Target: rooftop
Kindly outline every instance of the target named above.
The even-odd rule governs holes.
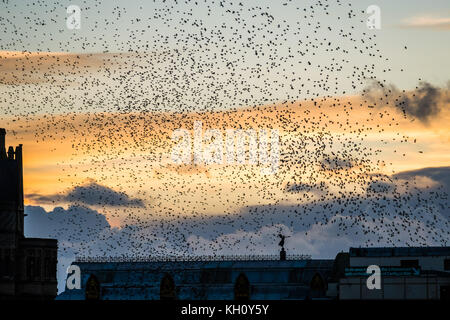
[[[377,247],[373,248],[350,248],[349,253],[351,257],[409,257],[432,256],[450,256],[450,247]]]
[[[277,255],[214,255],[210,256],[206,255],[182,256],[176,256],[166,255],[164,256],[149,256],[145,257],[141,256],[115,256],[107,257],[103,256],[95,257],[76,257],[75,262],[86,263],[118,263],[125,262],[123,263],[146,262],[219,262],[242,261],[279,261],[280,257]],[[311,255],[296,254],[294,255],[286,255],[286,260],[290,261],[307,260],[311,260]]]

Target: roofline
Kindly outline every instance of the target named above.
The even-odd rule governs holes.
[[[101,263],[108,262],[106,263],[124,262],[128,263],[133,262],[225,262],[248,261],[281,261],[279,256],[275,255],[233,255],[211,256],[206,255],[192,256],[169,256],[161,256],[135,257],[129,256],[107,257],[76,257],[75,262]],[[286,255],[286,261],[312,260],[310,255],[297,254],[299,255]]]
[[[380,247],[358,248],[351,247],[349,250],[350,257],[409,257],[432,256],[450,256],[450,247]]]

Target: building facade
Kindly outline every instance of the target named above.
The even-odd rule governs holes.
[[[56,298],[66,300],[92,299],[113,300],[157,300],[161,299],[200,300],[246,300],[250,299],[261,300],[287,300],[326,299],[327,282],[332,276],[334,260],[318,260],[304,259],[286,260],[246,258],[237,258],[233,259],[223,258],[219,260],[209,259],[202,261],[142,261],[82,260],[72,263],[80,268],[81,274],[81,289],[66,290]]]
[[[49,239],[25,238],[24,233],[24,216],[23,172],[22,155],[22,145],[18,145],[15,149],[11,146],[6,150],[5,138],[6,130],[0,128],[0,299],[53,299],[57,294],[56,266],[57,262],[57,240]]]
[[[450,276],[449,263],[450,247],[417,247],[415,248],[350,248],[348,252],[338,253],[334,260],[302,258],[260,259],[256,257],[222,259],[218,260],[206,259],[199,261],[172,261],[94,258],[80,259],[71,264],[80,269],[80,289],[67,289],[56,299],[67,300],[96,299],[109,300],[156,300],[160,299],[201,300],[238,300],[242,299],[267,300],[303,300],[307,299],[360,300],[382,299],[387,300],[449,300]],[[381,269],[381,287],[377,289],[369,289],[367,267],[375,265]]]
[[[435,300],[450,300],[450,247],[398,247],[396,248],[350,248],[349,255],[349,265],[346,269],[346,275],[339,280],[339,299],[344,300]],[[380,266],[380,276],[381,284],[380,289],[369,289],[366,283],[369,275],[364,273],[367,267],[373,265]]]

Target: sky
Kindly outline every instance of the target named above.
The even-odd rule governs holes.
[[[228,16],[223,16],[221,11],[209,1],[197,1],[198,5],[181,1],[176,2],[148,1],[133,1],[132,3],[116,0],[107,2],[75,1],[7,1],[2,3],[2,24],[5,31],[2,37],[2,49],[10,51],[31,51],[85,53],[112,52],[126,52],[132,50],[150,49],[160,45],[151,41],[153,35],[162,34],[167,35],[168,39],[164,44],[164,48],[173,48],[177,45],[170,36],[182,29],[186,32],[197,32],[193,25],[176,25],[177,20],[190,13],[200,18],[206,27],[222,22],[230,24],[233,20]],[[448,1],[438,0],[432,2],[400,0],[394,2],[385,0],[377,1],[363,0],[351,2],[350,8],[347,1],[341,1],[342,5],[338,7],[330,2],[334,13],[345,12],[349,7],[355,14],[364,11],[371,5],[378,5],[381,11],[381,30],[371,30],[376,36],[381,52],[392,61],[389,65],[394,67],[389,76],[390,81],[403,88],[410,89],[415,87],[418,77],[440,86],[447,82],[444,70],[450,70],[450,63],[446,57],[450,48],[448,31],[450,10]],[[247,7],[257,6],[269,9],[271,14],[278,18],[301,23],[305,19],[299,11],[290,8],[308,8],[315,1],[288,1],[276,3],[272,1],[251,1],[244,2]],[[81,28],[72,30],[66,28],[66,10],[69,5],[78,5],[81,10]],[[334,14],[323,14],[317,9],[314,13],[317,22],[334,24],[338,23],[345,28],[349,23],[344,19],[337,21]],[[321,36],[325,34],[324,29],[312,34],[313,26],[302,25],[304,34]],[[164,22],[160,15],[166,9],[171,20]],[[243,20],[251,16],[251,12],[243,14]],[[141,41],[129,41],[130,38],[136,38]],[[402,67],[406,73],[399,72]],[[227,34],[231,34],[231,30],[226,30]],[[408,47],[407,51],[403,50],[404,46]],[[237,3],[231,7],[238,7]]]
[[[450,110],[450,60],[450,5],[448,1],[253,1],[198,1],[104,1],[3,1],[0,5],[0,111],[0,127],[7,129],[7,145],[24,144],[24,180],[27,236],[57,238],[60,242],[59,278],[63,280],[65,267],[77,256],[184,254],[220,254],[277,253],[278,233],[288,234],[287,253],[310,254],[314,257],[331,257],[350,246],[449,245]],[[174,139],[174,131],[181,129],[192,139],[180,151],[194,147],[196,121],[201,123],[201,147],[221,154],[216,142],[225,146],[227,130],[251,130],[257,135],[257,153],[275,151],[272,143],[262,144],[262,131],[279,133],[279,160],[275,173],[263,174],[263,163],[173,163],[172,152],[181,140]],[[80,6],[80,29],[68,29],[66,22],[68,5]],[[366,23],[370,4],[380,7],[381,29],[368,29]],[[188,158],[194,160],[193,150]]]

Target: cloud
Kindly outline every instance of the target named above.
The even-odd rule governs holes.
[[[416,188],[421,189],[427,189],[431,192],[434,191],[443,193],[447,198],[447,200],[450,195],[450,166],[445,167],[439,167],[425,168],[397,173],[393,177],[397,179],[402,179],[409,180],[414,182]]]
[[[94,53],[96,54],[77,54],[61,52],[40,52],[0,51],[0,84],[8,85],[33,84],[46,83],[55,84],[64,83],[69,84],[74,81],[66,78],[81,73],[86,74],[90,71],[97,70],[103,66],[108,65],[107,63],[113,54]]]
[[[268,252],[277,253],[279,249],[277,245],[277,234],[281,232],[288,237],[285,245],[288,253],[297,254],[309,254],[316,258],[334,258],[338,252],[347,251],[349,247],[373,246],[375,242],[377,246],[411,246],[411,233],[397,229],[406,222],[401,216],[391,217],[372,217],[361,223],[355,223],[355,218],[346,215],[336,214],[325,223],[315,223],[306,230],[297,230],[284,224],[265,226],[255,230],[238,230],[212,238],[196,235],[189,236],[187,240],[194,254],[209,254],[219,252],[224,255],[235,254],[240,250],[257,254],[264,254]],[[425,242],[415,245],[442,245],[438,238],[434,239],[430,235],[437,231],[435,227],[415,217],[422,214],[423,210],[415,210],[414,217],[410,217],[407,222],[411,230],[415,230],[416,236],[425,239]],[[449,224],[445,218],[438,214],[436,218],[436,224]],[[227,247],[223,244],[232,244]]]
[[[450,165],[445,167],[440,167],[424,168],[413,170],[401,172],[394,175],[395,178],[410,178],[420,176],[428,177],[432,179],[441,183],[447,187],[445,188],[450,188]]]
[[[363,96],[365,96],[373,103],[381,107],[387,105],[400,109],[404,114],[418,119],[423,123],[427,123],[433,118],[439,115],[442,110],[450,103],[450,83],[447,87],[441,88],[434,86],[426,82],[420,82],[416,89],[410,92],[401,91],[393,85],[384,85],[378,82],[374,82],[364,90]]]
[[[419,16],[409,18],[404,20],[400,26],[404,28],[425,28],[439,30],[450,30],[450,17],[439,17],[431,15],[425,15]]]
[[[75,256],[123,256],[136,257],[166,255],[278,254],[278,233],[287,234],[286,250],[291,254],[310,254],[315,258],[332,258],[340,251],[347,250],[351,246],[413,246],[450,245],[450,210],[447,192],[450,186],[450,167],[423,169],[399,173],[391,177],[377,176],[373,183],[371,192],[365,194],[294,204],[256,205],[244,208],[236,214],[199,215],[195,216],[174,215],[160,219],[155,218],[146,220],[131,216],[125,222],[122,228],[112,228],[101,212],[73,204],[67,209],[58,207],[49,212],[38,206],[26,206],[25,230],[26,236],[56,238],[59,242],[59,266],[58,277],[60,290],[64,288],[65,269]],[[392,187],[388,193],[383,187]]]
[[[351,159],[346,159],[331,155],[324,155],[324,157],[321,162],[322,166],[327,169],[329,170],[344,169],[348,169],[352,168],[356,165],[355,160]]]
[[[99,184],[92,180],[90,180],[85,185],[76,186],[64,194],[43,195],[35,194],[28,194],[27,198],[38,204],[70,203],[86,205],[101,206],[121,207],[125,206],[130,207],[145,207],[143,200],[135,198],[131,198],[123,192],[119,192],[105,186]]]
[[[130,62],[136,63],[142,59],[156,60],[160,57],[165,57],[170,53],[164,52],[141,52],[113,53],[109,52],[101,53],[38,52],[18,51],[4,51],[0,50],[0,85],[15,85],[38,84],[48,83],[52,85],[65,86],[81,85],[85,83],[92,74],[97,74],[96,85],[105,80],[111,78],[111,74],[121,66]]]
[[[289,193],[310,192],[323,192],[328,190],[328,187],[325,182],[322,181],[322,182],[314,184],[306,183],[298,182],[300,183],[288,183],[285,188],[285,191]]]
[[[391,192],[394,188],[393,184],[388,182],[380,181],[372,181],[367,188],[367,192],[380,193],[386,193]]]
[[[58,266],[57,270],[58,292],[62,292],[65,286],[66,272],[68,266],[74,261],[76,256],[139,256],[157,254],[156,249],[173,252],[177,252],[177,239],[173,239],[172,243],[168,242],[163,238],[155,236],[157,228],[153,226],[152,230],[147,226],[128,225],[120,229],[112,228],[103,214],[83,206],[72,205],[65,209],[59,206],[48,212],[40,206],[25,206],[25,237],[52,238],[58,240]],[[159,223],[160,227],[164,230],[164,226]]]
[[[102,230],[110,229],[110,226],[105,217],[105,216],[96,211],[86,207],[77,205],[70,205],[67,210],[61,207],[57,207],[48,212],[40,206],[26,206],[26,227],[25,231],[28,237],[41,237],[48,238],[57,237],[59,241],[78,242],[85,242],[97,237]]]

